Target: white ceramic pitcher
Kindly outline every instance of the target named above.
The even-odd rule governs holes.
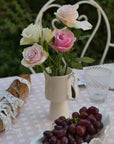
[[[75,100],[78,96],[79,94],[77,84],[77,75],[73,72],[71,68],[68,68],[67,73],[66,75],[60,76],[50,76],[45,73],[44,72],[45,78],[45,95],[48,100],[50,100],[51,104],[50,102],[50,119],[53,120],[54,120],[60,116],[70,117],[69,116],[67,101],[68,100]],[[71,86],[71,77],[75,77],[74,78],[73,86]]]

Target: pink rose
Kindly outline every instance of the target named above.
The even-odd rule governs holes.
[[[23,54],[23,58],[21,62],[23,66],[24,65],[26,67],[33,67],[33,66],[42,64],[47,58],[48,57],[48,53],[47,52],[43,50],[42,46],[39,45],[35,43],[32,47],[29,47],[25,49],[24,50],[22,54]]]
[[[84,30],[87,30],[92,28],[92,26],[89,22],[85,20],[83,21],[79,21],[77,20],[79,16],[78,13],[77,8],[78,10],[79,5],[77,4],[73,5],[65,5],[59,8],[55,14],[59,20],[60,20],[66,25],[69,27],[80,28]]]
[[[60,30],[57,29],[54,31],[55,41],[54,45],[51,45],[51,48],[52,46],[55,50],[63,52],[68,51],[71,49],[76,39],[76,37],[74,37],[73,33],[69,30],[68,29]]]

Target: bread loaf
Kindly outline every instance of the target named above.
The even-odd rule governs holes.
[[[31,82],[30,75],[24,74],[20,75],[18,76],[20,77],[18,77],[14,80],[6,91],[6,95],[2,97],[2,99],[0,101],[0,131],[4,130],[5,128],[6,132],[9,128],[11,124],[17,115],[20,109],[23,102],[27,97],[29,93],[30,85]],[[13,103],[12,101],[13,98]],[[10,117],[9,115],[10,112]]]

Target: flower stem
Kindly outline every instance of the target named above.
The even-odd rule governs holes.
[[[46,69],[44,65],[42,64],[40,65],[44,72],[45,70],[46,74],[51,75]]]
[[[68,67],[66,63],[65,71],[64,75],[66,75]]]
[[[51,55],[48,56],[50,60],[54,63],[54,60],[49,56]]]
[[[58,67],[58,75],[60,76],[61,67],[61,63],[62,53],[60,52],[58,52],[59,56],[59,60]]]

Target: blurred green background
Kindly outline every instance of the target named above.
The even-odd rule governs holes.
[[[36,17],[38,13],[41,8],[47,1],[48,0],[0,0],[0,77],[4,77],[17,75],[23,73],[31,73],[28,69],[21,65],[20,60],[21,62],[22,56],[23,47],[19,45],[22,30],[26,27],[31,23],[34,23]],[[104,49],[106,41],[106,34],[107,34],[106,30],[106,26],[104,21],[103,20],[98,31],[88,49],[85,55],[95,59],[95,61],[93,65],[99,64],[100,59]],[[112,38],[113,40],[114,34],[114,0],[96,0],[101,6],[106,13],[108,17],[110,24],[111,24]],[[96,10],[92,6],[86,5],[81,5],[79,9],[79,13],[87,14],[88,16],[89,21],[93,26],[94,27],[96,23],[97,19],[97,14]],[[56,11],[56,8],[52,8],[52,9],[47,11],[44,15],[43,20],[43,26],[46,27],[50,27],[50,24],[51,20],[54,16],[54,11]],[[114,62],[114,48],[110,47],[107,55],[105,61],[105,63],[110,63]],[[77,55],[80,56],[82,50],[85,43],[86,43],[87,39],[86,39],[82,41],[78,41],[76,44],[77,51]],[[80,0],[77,0],[65,0],[56,0],[56,3],[63,5],[64,4],[74,4]],[[92,30],[87,32],[82,33],[82,35],[86,35],[91,34]]]

